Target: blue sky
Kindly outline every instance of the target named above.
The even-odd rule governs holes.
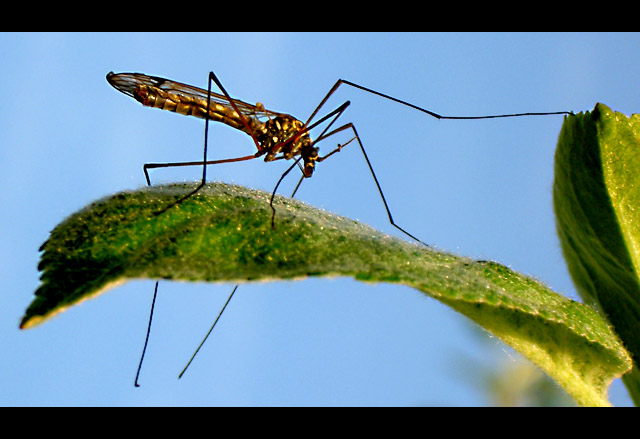
[[[38,249],[52,228],[73,212],[103,196],[145,185],[141,164],[148,162],[197,160],[201,157],[203,121],[145,108],[113,89],[105,80],[106,72],[138,71],[206,88],[208,72],[213,69],[232,96],[305,119],[340,77],[446,115],[473,115],[566,110],[591,110],[598,101],[626,114],[639,111],[639,34],[243,34],[60,34],[2,33],[0,39],[5,66],[0,71],[4,103],[0,108],[0,167],[2,240],[0,259],[3,281],[0,337],[0,405],[486,405],[488,401],[472,376],[486,365],[516,363],[518,357],[494,338],[480,337],[470,322],[445,306],[406,287],[362,284],[349,279],[323,279],[242,285],[207,344],[182,380],[175,379],[229,295],[232,286],[161,282],[151,338],[138,389],[132,387],[153,294],[153,281],[132,281],[28,331],[18,331],[18,322],[39,284]],[[558,292],[578,299],[563,260],[555,230],[551,191],[555,145],[562,121],[561,116],[480,121],[438,121],[423,114],[353,88],[341,87],[328,104],[327,111],[350,99],[344,120],[356,124],[398,224],[424,241],[440,249],[475,258],[495,260],[543,282]],[[305,182],[297,196],[312,204],[394,234],[360,151],[354,145],[319,165],[312,179]],[[210,179],[271,190],[287,164],[255,161],[211,167]],[[216,123],[210,130],[211,159],[251,154],[254,145],[247,135]],[[152,182],[197,180],[200,169],[154,171]],[[630,405],[624,387],[614,382],[610,396],[615,405]],[[324,152],[335,146],[332,138],[323,144]],[[293,181],[280,192],[291,192]]]

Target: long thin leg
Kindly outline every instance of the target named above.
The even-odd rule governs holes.
[[[209,74],[209,85],[213,80],[219,88],[223,93],[228,101],[240,118],[241,122],[250,134],[258,151],[262,152],[264,149],[260,144],[247,119],[244,115],[239,109],[234,99],[230,97],[228,93],[214,73],[211,71]],[[210,99],[210,93],[209,95],[209,101]]]
[[[148,326],[143,349],[135,379],[134,384],[135,387],[139,387],[138,380],[141,368],[148,343],[153,315],[157,293],[158,287],[158,281],[156,281],[154,293],[151,308]]]
[[[148,172],[148,169],[169,167],[192,166],[200,166],[202,165],[205,170],[207,165],[235,162],[248,160],[256,158],[258,155],[252,155],[229,159],[228,159],[199,162],[185,162],[163,163],[152,163],[146,164],[142,167],[149,186],[150,184],[150,180]],[[199,191],[205,185],[205,173],[203,170],[203,179],[199,185],[193,190],[172,203],[168,205],[161,210],[153,213],[154,215],[158,215],[181,203]]]
[[[275,230],[275,214],[276,212],[273,203],[277,190],[280,184],[283,180],[295,166],[299,164],[303,157],[299,157],[281,176],[278,181],[272,193],[270,200],[270,206],[272,210],[272,214],[271,223],[272,229]],[[300,181],[294,190],[294,195],[297,190],[300,184]]]
[[[345,144],[340,146],[328,154],[317,159],[318,162],[323,161],[335,153],[340,151],[345,146],[354,140],[358,142],[362,153],[372,176],[377,187],[387,213],[391,225],[405,234],[415,241],[419,242],[428,247],[430,246],[425,243],[395,223],[382,189],[369,158],[353,123],[347,123],[327,134],[324,138],[325,139],[344,130],[352,129],[355,137]]]
[[[244,156],[235,158],[216,160],[207,161],[203,162],[201,161],[179,162],[157,163],[148,163],[143,165],[143,169],[148,186],[151,185],[149,176],[148,169],[175,167],[197,166],[217,164],[228,163],[248,160],[253,159],[259,157],[256,153],[252,155]]]
[[[182,377],[208,338],[234,294],[239,286],[240,285],[236,285],[232,291],[229,297],[219,313],[213,324],[198,347],[197,348],[190,359],[187,364],[181,372],[178,378]],[[299,164],[300,158],[298,158],[292,166],[283,174],[275,188],[272,195],[271,200],[271,208],[273,209],[273,213],[275,216],[275,211],[272,204],[274,196],[278,186],[286,174],[297,164]],[[291,196],[294,197],[304,177],[303,176],[298,183]],[[272,217],[272,227],[274,227],[273,220],[273,214]]]
[[[304,170],[298,161],[298,166],[300,169],[302,173],[302,175],[299,180],[292,193],[291,198],[293,198],[294,197],[305,178],[304,174]]]
[[[438,119],[465,120],[501,118],[511,117],[534,116],[560,115],[564,114],[569,115],[574,113],[570,111],[542,112],[536,112],[516,113],[496,115],[478,116],[447,116],[436,113],[410,103],[352,82],[347,80],[339,79],[332,88],[309,118],[309,122],[329,98],[339,87],[341,84],[345,84],[404,105],[412,108],[427,114]]]
[[[215,327],[223,312],[233,296],[239,285],[236,285],[232,292],[219,313],[213,324],[198,347],[197,348],[188,362],[184,368],[181,372],[178,377],[180,379],[186,371],[189,366]]]

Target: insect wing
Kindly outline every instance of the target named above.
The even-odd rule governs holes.
[[[209,95],[207,90],[159,77],[146,75],[141,73],[122,73],[116,74],[112,72],[107,74],[106,79],[112,86],[121,92],[135,99],[136,90],[141,86],[145,86],[157,88],[172,93],[190,98],[200,99],[206,101]],[[260,106],[252,105],[236,99],[232,99],[242,114],[252,117],[266,117],[279,115],[278,113],[267,110]],[[212,91],[210,94],[211,102],[216,103],[231,109],[230,101],[224,96]]]

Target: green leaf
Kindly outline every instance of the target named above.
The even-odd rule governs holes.
[[[613,111],[603,104],[597,104],[593,111],[570,116],[565,119],[557,148],[555,166],[554,199],[558,231],[569,270],[579,293],[586,302],[595,304],[611,324],[634,359],[634,368],[622,378],[635,404],[640,406],[640,371],[637,366],[640,355],[640,282],[638,275],[640,264],[640,115],[627,116]]]
[[[271,279],[298,279],[310,276],[350,276],[365,282],[387,282],[408,285],[447,304],[505,341],[542,368],[582,405],[608,405],[606,393],[610,381],[630,368],[628,355],[602,318],[591,308],[556,294],[535,280],[519,274],[498,263],[471,260],[387,236],[369,227],[309,206],[295,200],[275,197],[275,230],[271,226],[270,194],[237,186],[210,183],[201,192],[159,215],[153,215],[193,188],[189,185],[172,185],[122,193],[94,203],[70,217],[54,229],[42,247],[44,251],[39,267],[42,271],[42,282],[22,321],[21,328],[31,327],[86,298],[95,296],[109,286],[134,278],[237,282]]]

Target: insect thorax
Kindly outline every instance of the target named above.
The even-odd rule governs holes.
[[[308,132],[299,133],[303,130],[304,124],[290,115],[280,114],[274,118],[270,118],[265,124],[263,133],[257,139],[266,152],[265,161],[270,161],[275,160],[281,157],[287,160],[299,155],[303,156],[304,166],[304,173],[305,177],[310,177],[313,172],[318,154],[316,148],[312,146],[312,142]]]

